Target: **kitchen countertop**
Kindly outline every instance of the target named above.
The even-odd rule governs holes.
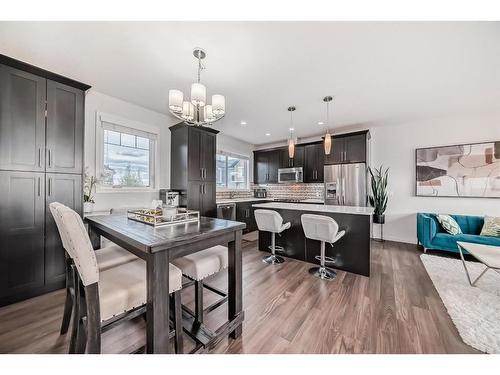
[[[342,206],[331,205],[315,204],[292,203],[272,202],[267,203],[259,203],[251,205],[257,208],[273,209],[292,210],[315,212],[342,213],[345,214],[370,215],[373,213],[373,208],[371,207]]]
[[[222,199],[217,199],[216,202],[217,204],[232,203],[244,202],[259,201],[271,201],[274,199],[268,198],[262,198],[248,197],[246,198],[242,198]]]

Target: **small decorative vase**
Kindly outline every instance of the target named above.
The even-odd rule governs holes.
[[[380,215],[375,215],[374,213],[373,218],[373,222],[377,224],[385,224],[385,216],[384,214]]]
[[[83,206],[84,212],[85,213],[92,213],[93,211],[93,207],[94,203],[90,202],[84,202],[84,208]]]

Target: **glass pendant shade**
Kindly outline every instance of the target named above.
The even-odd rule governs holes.
[[[173,89],[169,90],[169,109],[175,112],[181,112],[183,108],[183,95],[182,91]]]
[[[326,133],[324,141],[324,150],[326,155],[329,155],[331,151],[332,140],[331,139],[331,135],[330,133]]]
[[[213,113],[212,105],[206,105],[204,108],[204,120],[208,122],[213,122],[215,119],[215,117]]]
[[[213,95],[212,98],[212,110],[215,116],[220,116],[225,114],[225,97],[222,95]]]
[[[190,102],[184,101],[183,103],[183,107],[181,116],[184,120],[191,121],[194,119],[194,107],[192,103]]]
[[[288,146],[288,152],[289,158],[294,158],[295,144],[294,140],[293,139],[289,139]]]
[[[204,106],[206,102],[206,88],[203,84],[199,83],[193,83],[191,87],[191,103],[196,106]]]

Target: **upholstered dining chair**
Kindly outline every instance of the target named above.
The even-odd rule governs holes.
[[[58,217],[58,221],[61,225],[60,230],[65,239],[68,255],[72,258],[74,266],[75,303],[73,325],[77,327],[76,332],[76,353],[84,353],[86,348],[88,353],[101,353],[101,333],[123,321],[133,318],[142,314],[146,311],[146,266],[143,260],[139,259],[100,271],[97,258],[81,218],[76,212],[64,206],[56,206],[51,212]],[[182,313],[180,295],[182,284],[182,273],[178,268],[170,264],[169,292],[172,296],[173,320],[174,329],[169,333],[169,337],[175,337],[175,348],[177,353],[182,353],[183,342],[182,337]]]
[[[97,263],[100,271],[103,271],[113,267],[133,261],[138,259],[135,255],[115,244],[110,244],[110,245],[97,250],[96,255]],[[61,322],[60,334],[65,334],[68,330],[73,309],[74,299],[74,278],[72,274],[72,267],[73,261],[71,257],[66,256],[66,292],[65,302],[62,323]],[[69,208],[58,202],[49,203],[49,207],[59,232],[63,246],[66,251],[66,255],[68,254],[68,241],[64,232],[61,228],[61,224],[59,216],[54,214],[57,207]]]

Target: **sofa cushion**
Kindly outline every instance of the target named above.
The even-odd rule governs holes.
[[[486,216],[484,220],[484,224],[480,234],[483,236],[488,236],[499,237],[500,239],[500,217],[494,217]]]
[[[463,234],[479,235],[483,226],[484,221],[484,217],[480,216],[458,215],[449,215],[453,217],[460,227]]]
[[[437,213],[436,217],[442,228],[447,232],[452,235],[457,235],[462,233],[462,232],[458,223],[450,215],[438,214]]]

